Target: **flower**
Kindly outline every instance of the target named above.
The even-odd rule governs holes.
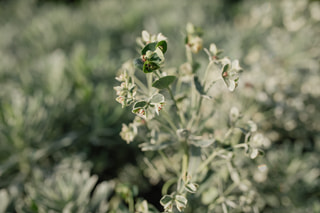
[[[119,76],[115,78],[117,81],[121,82],[120,86],[118,86],[114,87],[114,91],[115,90],[118,97],[116,99],[117,103],[118,102],[124,107],[131,104],[135,99],[136,91],[136,87],[131,77],[128,75],[126,70],[124,70],[124,72],[119,75]]]
[[[188,40],[188,46],[190,47],[192,52],[194,53],[198,53],[203,47],[203,40],[198,36],[190,36]]]
[[[180,64],[179,70],[180,78],[182,82],[189,82],[194,79],[193,78],[192,65],[188,62],[185,63],[181,65]]]
[[[198,53],[203,47],[203,41],[201,37],[202,36],[202,32],[200,28],[195,27],[193,24],[189,23],[188,23],[186,28],[187,32],[187,36],[186,41],[187,46],[190,47],[191,51],[194,53]]]
[[[239,74],[239,73],[242,69],[239,65],[239,61],[237,60],[232,61],[228,58],[224,57],[226,58],[221,59],[220,62],[223,65],[222,70],[222,77],[226,85],[230,91],[234,91],[237,86],[238,86]]]
[[[134,124],[130,123],[128,127],[126,124],[122,124],[122,129],[120,133],[121,138],[127,142],[128,144],[133,141],[135,137],[137,134],[137,128]]]
[[[146,44],[153,42],[167,40],[167,36],[166,38],[162,33],[160,33],[156,35],[152,35],[148,32],[145,30],[143,31],[142,32],[142,42],[144,42]]]
[[[164,105],[164,102],[160,103],[158,103],[154,105],[155,109],[155,111],[157,114],[158,116],[159,114],[159,113],[162,109]]]
[[[147,119],[147,115],[146,111],[148,111],[144,108],[142,107],[140,108],[136,108],[131,111],[140,117],[144,119]]]

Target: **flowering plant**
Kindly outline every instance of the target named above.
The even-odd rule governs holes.
[[[237,149],[244,149],[246,154],[253,159],[262,153],[261,147],[266,139],[262,135],[257,133],[257,125],[252,121],[242,122],[241,113],[234,107],[230,109],[227,129],[223,135],[215,133],[225,129],[218,130],[213,128],[212,119],[216,111],[214,105],[218,102],[211,93],[216,83],[222,81],[230,91],[234,91],[238,85],[239,74],[242,70],[238,60],[232,60],[226,57],[222,57],[222,52],[212,43],[208,49],[203,48],[202,31],[191,24],[188,24],[185,45],[187,61],[183,63],[178,69],[164,69],[165,55],[168,48],[168,39],[161,34],[151,35],[146,31],[142,31],[142,37],[137,40],[141,47],[140,56],[133,61],[128,61],[123,65],[117,78],[121,85],[114,88],[117,92],[117,100],[123,107],[132,105],[132,111],[136,116],[133,122],[128,125],[124,124],[120,135],[128,143],[139,140],[141,150],[147,152],[157,152],[159,156],[152,159],[145,159],[149,169],[158,174],[157,180],[161,179],[165,181],[162,190],[163,197],[160,202],[166,212],[183,211],[187,208],[192,209],[192,204],[197,199],[210,209],[221,209],[226,213],[230,207],[246,211],[252,211],[254,202],[252,198],[256,194],[247,177],[241,175],[237,164],[238,154]],[[201,51],[206,52],[209,58],[207,69],[201,70],[200,64],[193,59]],[[149,174],[149,179],[155,179],[154,174]],[[165,169],[160,171],[160,167]],[[145,200],[143,205],[147,205]]]

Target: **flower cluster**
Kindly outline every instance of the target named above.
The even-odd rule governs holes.
[[[239,60],[235,60],[231,61],[228,57],[224,57],[220,59],[220,56],[222,52],[222,50],[218,49],[214,43],[213,42],[210,46],[209,50],[205,48],[204,49],[208,56],[210,62],[208,66],[209,67],[213,64],[219,65],[221,68],[221,76],[218,78],[221,78],[230,91],[234,91],[237,86],[238,86],[239,74],[242,70],[242,69],[239,64]]]
[[[143,31],[142,34],[142,38],[138,39],[138,41],[141,45],[142,47],[141,54],[140,58],[139,58],[134,61],[137,68],[142,70],[146,73],[150,73],[154,71],[159,69],[163,64],[165,59],[164,56],[165,51],[166,53],[167,47],[167,38],[161,34],[161,33],[156,36],[154,35],[150,35],[147,31]]]
[[[165,103],[164,99],[165,100],[163,95],[158,93],[154,95],[147,101],[139,101],[134,104],[132,112],[144,119],[152,119],[155,113],[158,115],[159,115],[159,113],[162,109]]]
[[[128,75],[127,70],[124,70],[123,73],[121,73],[119,77],[116,77],[116,80],[122,83],[120,84],[122,85],[114,87],[114,88],[116,91],[117,96],[116,101],[120,103],[122,106],[123,107],[127,106],[131,104],[135,101],[136,91],[136,87],[134,83],[132,78]]]
[[[200,28],[196,28],[193,24],[189,23],[187,25],[187,36],[185,41],[188,47],[190,48],[193,53],[197,53],[201,50],[203,49],[203,41],[201,37],[202,36],[202,32]]]
[[[142,36],[138,38],[137,39],[137,43],[142,47],[143,47],[148,44],[150,43],[162,41],[167,41],[167,37],[166,37],[161,33],[160,33],[156,35],[152,35],[148,32],[145,30],[143,31],[142,32]]]

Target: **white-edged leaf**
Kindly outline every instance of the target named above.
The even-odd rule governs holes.
[[[187,200],[184,196],[180,195],[176,195],[175,198],[175,203],[177,208],[180,212],[185,208],[187,204]]]

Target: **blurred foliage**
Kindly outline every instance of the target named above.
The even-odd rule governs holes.
[[[255,165],[248,165],[247,169],[254,172],[255,186],[260,194],[260,207],[262,212],[320,212],[320,167],[318,157],[320,153],[319,58],[320,8],[319,1],[270,0],[262,3],[258,1],[184,1],[180,0],[146,1],[80,1],[76,4],[56,4],[51,1],[21,0],[1,1],[0,3],[0,198],[0,212],[29,211],[33,212],[64,211],[100,211],[96,209],[119,209],[123,212],[127,211],[127,203],[118,194],[109,199],[109,190],[116,188],[114,181],[139,186],[138,194],[153,203],[159,202],[160,192],[150,193],[162,179],[148,170],[139,151],[121,141],[118,135],[122,123],[133,119],[117,105],[113,89],[116,72],[127,58],[132,58],[135,53],[135,38],[144,29],[153,32],[161,32],[170,38],[185,37],[182,32],[187,22],[192,22],[206,30],[204,41],[213,40],[234,58],[239,58],[246,71],[242,75],[238,91],[231,95],[223,96],[225,112],[215,116],[216,124],[223,122],[233,104],[258,124],[262,132],[269,137],[271,144],[264,157],[258,159]],[[183,59],[183,50],[180,43],[181,39],[171,39],[170,44],[172,49],[167,52],[168,64],[175,68]],[[267,165],[267,172],[259,172],[256,165],[262,163]],[[67,192],[55,187],[58,183],[68,185]],[[205,211],[200,205],[194,204],[191,211]],[[182,56],[174,61],[169,59],[173,54]],[[87,190],[81,199],[76,192]],[[69,158],[74,158],[81,166],[74,165]],[[144,205],[143,201],[139,199],[138,204]],[[99,199],[94,194],[102,195]],[[108,200],[113,204],[107,205]]]

